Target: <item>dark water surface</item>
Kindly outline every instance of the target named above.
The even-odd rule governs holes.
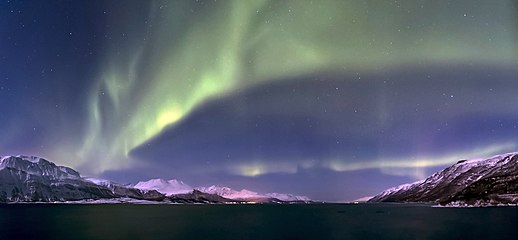
[[[0,205],[0,239],[518,239],[518,207],[500,208],[433,208],[429,206],[386,204],[347,205],[343,204],[308,205],[131,205],[127,204],[113,205],[66,205],[44,204],[18,204],[14,205]]]

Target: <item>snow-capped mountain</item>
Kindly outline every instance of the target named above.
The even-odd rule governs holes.
[[[105,199],[125,197],[143,200],[153,200],[164,199],[163,195],[155,191],[143,192],[137,189],[129,188],[119,185],[113,184],[109,186],[101,185],[86,179],[82,178],[78,172],[70,168],[62,166],[58,166],[51,162],[42,158],[27,156],[7,156],[0,159],[0,202],[38,202],[61,201],[72,201],[88,199]]]
[[[278,193],[270,193],[262,194],[252,191],[244,189],[238,191],[231,188],[221,186],[213,185],[208,187],[201,187],[195,188],[199,191],[212,194],[216,194],[225,198],[236,200],[255,201],[263,202],[274,201],[280,200],[286,202],[307,202],[311,200],[307,197],[303,196],[298,196],[290,194]]]
[[[30,156],[6,156],[1,158],[0,163],[0,169],[15,169],[24,172],[28,174],[40,176],[50,179],[56,180],[63,179],[79,179],[80,177],[78,172],[70,168],[62,166],[57,166],[53,163],[41,158]]]
[[[371,202],[434,202],[442,204],[460,203],[473,204],[514,203],[518,203],[518,153],[507,153],[509,154],[498,155],[488,159],[461,160],[454,165],[432,175],[425,180],[388,189],[369,200]]]
[[[193,188],[181,181],[174,179],[169,180],[159,179],[151,179],[151,180],[139,182],[132,187],[143,190],[155,190],[163,194],[167,195],[180,194],[189,193],[193,191]]]
[[[0,158],[0,203],[4,202],[65,202],[88,203],[235,203],[258,202],[281,202],[307,201],[307,198],[288,194],[261,194],[247,190],[238,191],[225,187],[213,186],[196,190],[183,182],[175,179],[170,180],[154,179],[140,182],[132,186],[126,186],[107,180],[81,176],[78,172],[71,168],[63,166],[58,166],[51,162],[42,158],[27,156],[7,156]]]
[[[265,195],[271,198],[273,198],[278,199],[282,201],[293,202],[307,202],[312,200],[305,196],[299,196],[290,194],[278,193],[267,193]]]
[[[263,195],[262,195],[255,192],[244,189],[239,191],[227,187],[212,185],[213,186],[205,187],[200,187],[195,189],[199,190],[199,191],[211,194],[216,194],[225,198],[237,200],[255,199],[268,198],[270,197]]]

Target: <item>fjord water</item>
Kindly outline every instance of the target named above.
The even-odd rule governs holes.
[[[356,205],[342,204],[288,205],[132,205],[126,204],[78,205],[56,204],[10,204],[0,206],[0,239],[514,239],[518,234],[518,207],[494,208],[435,208],[423,205],[385,204],[360,204]]]

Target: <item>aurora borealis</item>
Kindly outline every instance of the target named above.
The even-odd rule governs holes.
[[[518,97],[518,4],[512,0],[404,1],[214,0],[208,1],[53,1],[4,1],[0,4],[0,154],[33,154],[76,168],[85,175],[100,176],[124,182],[133,182],[151,177],[179,178],[193,185],[218,184],[239,188],[249,187],[262,191],[292,192],[326,200],[348,200],[374,194],[386,187],[419,179],[460,159],[486,156],[518,150]]]

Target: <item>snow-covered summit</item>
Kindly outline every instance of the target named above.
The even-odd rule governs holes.
[[[215,185],[211,185],[213,186],[205,187],[199,187],[195,189],[199,190],[199,191],[211,194],[216,194],[222,197],[230,199],[239,200],[253,199],[255,198],[259,199],[260,198],[268,198],[268,196],[262,195],[256,192],[251,191],[249,190],[243,189],[239,191],[227,187]]]
[[[41,176],[46,177],[52,179],[75,179],[80,178],[80,174],[76,171],[68,167],[58,166],[51,162],[45,159],[37,157],[31,156],[23,156],[20,155],[16,156],[5,156],[1,158],[0,163],[0,169],[8,168],[24,172],[33,175]]]
[[[165,195],[180,194],[188,193],[193,191],[193,188],[181,181],[174,179],[169,180],[159,179],[151,179],[147,181],[142,181],[137,183],[132,187],[142,190],[155,190]]]
[[[215,185],[207,187],[201,187],[195,188],[200,191],[211,194],[216,194],[225,198],[236,200],[248,200],[271,199],[275,199],[288,202],[295,202],[299,201],[306,202],[311,200],[308,197],[304,196],[298,196],[290,194],[280,193],[269,193],[263,194],[252,191],[245,189],[238,191],[228,187],[221,186]]]
[[[277,193],[267,193],[266,196],[284,201],[293,202],[306,202],[311,201],[311,199],[305,196],[299,196],[291,194]]]

